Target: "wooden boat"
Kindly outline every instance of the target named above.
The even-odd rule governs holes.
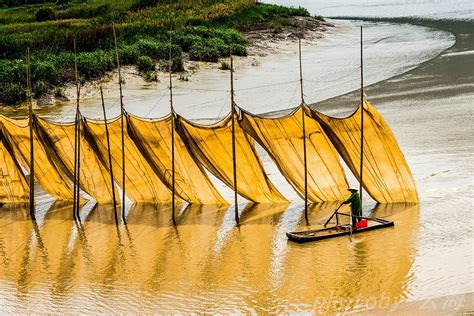
[[[289,240],[299,243],[303,243],[308,242],[328,239],[338,237],[349,235],[351,232],[351,225],[336,225],[336,226],[320,229],[302,231],[290,232],[286,234]],[[365,227],[354,229],[352,229],[352,234],[357,234],[365,232],[394,226],[394,222],[382,219],[376,218],[369,218],[361,217],[368,220],[368,225]]]

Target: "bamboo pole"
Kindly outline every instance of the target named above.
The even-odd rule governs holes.
[[[77,62],[77,54],[76,41],[74,38],[74,66],[75,74],[76,96],[76,114],[75,118],[74,155],[74,183],[73,216],[75,220],[79,219],[79,211],[80,189],[80,87],[78,71]]]
[[[121,68],[118,51],[117,39],[116,35],[115,26],[113,26],[114,44],[115,45],[116,61],[118,69],[119,89],[120,95],[121,117],[121,135],[122,163],[122,189],[123,189],[122,193],[121,214],[123,222],[126,223],[125,212],[126,183],[126,175],[125,156],[124,122],[125,110],[124,108],[123,99],[122,83]]]
[[[76,136],[77,142],[77,176],[76,197],[76,216],[79,221],[80,221],[79,211],[80,203],[80,167],[81,163],[80,159],[81,151],[81,114],[78,110],[76,121],[77,121],[77,138]]]
[[[104,120],[105,129],[108,154],[110,172],[111,180],[113,202],[114,212],[116,224],[118,224],[117,207],[115,189],[114,181],[113,168],[112,157],[110,143],[110,139],[108,126],[106,112],[102,86],[100,86],[101,101],[102,105]]]
[[[170,100],[169,98],[170,103],[171,123],[171,152],[172,174],[172,218],[174,224],[175,222],[175,165],[175,116],[173,102],[173,94],[172,71],[172,56],[171,35],[170,31],[169,52],[169,82]]]
[[[301,42],[301,38],[299,38],[299,63],[300,85],[301,100],[302,114],[302,126],[303,148],[304,172],[304,196],[305,208],[304,206],[305,214],[305,218],[308,219],[308,185],[307,162],[307,150],[306,137],[305,114],[305,106],[304,93],[303,80],[302,61]]]
[[[28,118],[29,123],[30,155],[30,162],[29,187],[30,191],[29,202],[29,209],[30,217],[35,221],[35,188],[34,179],[35,179],[34,156],[33,119],[32,99],[31,76],[30,51],[29,47],[27,47],[26,54],[26,68],[27,90]]]
[[[362,207],[363,185],[363,166],[364,144],[364,111],[365,113],[364,106],[364,83],[363,78],[364,80],[363,73],[363,28],[361,24],[360,29],[360,67],[361,71],[360,75],[361,85],[360,91],[361,113],[361,133],[360,144],[361,142],[360,151],[360,178],[359,189],[361,201],[361,209]]]
[[[231,96],[231,115],[232,123],[231,127],[232,139],[232,149],[233,171],[234,193],[234,198],[235,220],[238,226],[239,224],[238,198],[237,194],[238,190],[236,162],[236,153],[235,130],[235,116],[236,110],[235,112],[234,89],[234,77],[233,58],[231,53],[230,58],[230,74]]]

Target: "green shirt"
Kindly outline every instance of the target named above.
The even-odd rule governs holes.
[[[349,198],[345,201],[344,200],[343,204],[351,204],[351,210],[352,214],[359,216],[360,216],[362,210],[361,207],[361,200],[360,196],[358,192],[353,192]]]

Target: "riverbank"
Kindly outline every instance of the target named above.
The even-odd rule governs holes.
[[[117,66],[114,45],[114,31],[118,38],[118,52],[121,64],[134,66],[141,77],[149,81],[157,80],[157,72],[170,69],[178,73],[186,72],[185,62],[190,60],[217,63],[219,59],[230,55],[247,56],[249,46],[259,50],[260,55],[269,53],[269,47],[256,45],[264,40],[303,35],[306,31],[329,27],[322,17],[311,17],[305,9],[265,4],[256,4],[249,0],[215,1],[201,1],[198,5],[191,1],[163,4],[154,2],[136,1],[115,2],[104,0],[91,3],[81,3],[73,1],[67,6],[56,6],[51,3],[13,7],[0,9],[0,21],[4,22],[0,29],[0,103],[15,104],[25,101],[25,49],[30,46],[32,89],[39,105],[51,105],[53,96],[62,101],[66,98],[61,87],[64,83],[75,81],[74,63],[75,59],[74,50],[77,49],[77,65],[81,82],[100,79]],[[168,62],[171,52],[172,64]]]
[[[289,46],[293,47],[301,36],[303,43],[315,45],[327,36],[332,36],[331,32],[336,32],[344,29],[344,25],[336,25],[331,22],[323,22],[314,18],[297,16],[290,19],[294,20],[294,26],[288,26],[277,32],[270,28],[242,32],[247,42],[248,56],[234,56],[234,68],[239,69],[255,69],[261,66],[262,62],[269,58],[275,58],[289,53]],[[208,62],[187,60],[183,61],[184,71],[171,75],[177,86],[187,86],[191,89],[204,91],[208,88],[212,93],[213,88],[193,84],[200,78],[205,77],[210,73],[228,73],[229,58],[223,58],[218,62]],[[156,74],[156,80],[149,81],[144,78],[136,67],[126,65],[122,70],[122,76],[123,88],[129,96],[131,91],[138,90],[145,91],[155,89],[159,91],[168,88],[168,74],[165,69]],[[114,70],[107,73],[99,80],[90,80],[81,85],[81,100],[84,105],[99,101],[98,91],[101,85],[106,93],[106,98],[118,91],[118,72]],[[61,87],[69,100],[56,99],[51,94],[48,104],[42,105],[51,105],[59,103],[65,105],[75,100],[76,92],[75,84],[71,82]],[[130,103],[130,99],[124,98],[128,105],[128,110],[134,113],[141,113],[141,109],[134,102]]]

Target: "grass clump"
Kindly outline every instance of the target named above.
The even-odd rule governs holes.
[[[221,61],[220,69],[223,70],[230,70],[230,64],[226,61]]]
[[[53,93],[56,98],[66,98],[65,90],[60,87],[55,87]]]
[[[45,81],[39,80],[40,81],[36,81],[32,88],[32,92],[33,92],[35,97],[38,97],[44,95],[48,90],[48,85]]]

